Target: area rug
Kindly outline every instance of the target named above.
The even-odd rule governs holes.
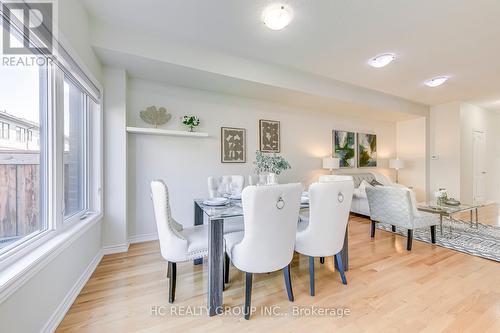
[[[453,221],[443,221],[443,235],[441,235],[439,226],[436,226],[436,245],[472,255],[500,262],[500,227],[490,225],[478,224],[477,229],[475,223],[472,227],[469,222],[455,220]],[[414,229],[413,235],[414,239],[426,242],[431,244],[431,237],[430,228]],[[382,230],[391,232],[391,225],[381,223],[377,223],[377,228]],[[397,227],[395,232],[403,236],[407,236],[407,229]],[[452,227],[452,231],[450,234],[450,222]]]

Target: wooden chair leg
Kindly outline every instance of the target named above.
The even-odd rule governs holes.
[[[376,223],[375,221],[371,220],[371,237],[373,238],[375,235]]]
[[[229,257],[226,252],[225,254],[225,258],[224,273],[224,283],[228,283],[229,281],[229,267],[230,261]]]
[[[168,266],[169,278],[169,303],[173,303],[175,299],[176,279],[176,263],[174,262],[168,262],[169,268]]]
[[[311,256],[309,258],[309,267],[310,291],[310,295],[313,296],[315,295],[315,283],[314,264],[314,258],[315,257]]]
[[[407,250],[411,252],[412,246],[413,230],[409,229],[408,228],[407,237]]]
[[[392,225],[391,228],[392,232],[396,232],[396,226]]]
[[[432,244],[435,244],[436,242],[436,226],[434,225],[430,227],[431,231],[431,240]]]
[[[252,283],[252,273],[250,273],[246,272],[246,277],[245,298],[244,319],[249,320],[251,312],[251,303]]]
[[[320,263],[323,264],[325,263],[325,257],[320,257]]]
[[[294,300],[293,292],[292,287],[290,272],[290,265],[287,265],[287,266],[283,268],[283,271],[285,282],[286,287],[289,301],[293,302]]]
[[[343,267],[343,263],[341,254],[340,252],[335,255],[335,257],[337,262],[338,268],[341,278],[343,284],[346,285],[347,283],[346,277],[345,274]]]

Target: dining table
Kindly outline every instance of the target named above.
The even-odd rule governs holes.
[[[207,308],[209,316],[213,316],[222,313],[223,307],[223,299],[224,281],[223,277],[224,255],[223,241],[224,229],[224,224],[235,222],[237,217],[244,217],[241,200],[228,200],[227,204],[219,206],[213,206],[205,204],[203,199],[194,199],[194,225],[203,225],[205,215],[208,225],[208,287]],[[348,226],[346,226],[344,243],[341,254],[344,270],[348,271]],[[302,202],[300,208],[305,209],[309,208],[309,202]],[[194,264],[198,265],[203,263],[203,259],[195,259]],[[337,269],[336,261],[335,265]]]

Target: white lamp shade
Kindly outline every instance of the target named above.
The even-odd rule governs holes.
[[[340,159],[335,157],[324,157],[323,160],[323,169],[331,169],[329,170],[335,169],[339,169],[340,167]]]
[[[403,161],[399,159],[390,159],[389,163],[389,167],[393,169],[399,170],[404,168],[404,161]]]

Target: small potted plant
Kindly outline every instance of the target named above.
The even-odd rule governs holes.
[[[256,159],[254,163],[256,166],[255,170],[257,174],[268,173],[267,184],[277,184],[277,175],[279,175],[284,171],[291,168],[291,167],[287,160],[283,157],[279,155],[275,154],[270,155],[268,154],[264,154],[260,151],[256,151]]]
[[[190,132],[193,132],[195,127],[197,127],[200,123],[200,122],[199,118],[193,115],[190,116],[186,115],[181,118],[182,122],[182,124],[190,128]]]
[[[435,194],[436,200],[438,205],[444,205],[448,199],[448,195],[446,190],[447,189],[441,188],[439,190],[435,192]]]

